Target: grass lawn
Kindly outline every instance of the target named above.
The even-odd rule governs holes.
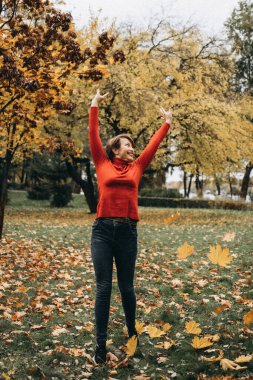
[[[95,291],[94,275],[90,254],[90,242],[91,226],[95,216],[89,214],[83,196],[76,196],[69,207],[61,209],[50,209],[48,201],[38,202],[26,200],[26,193],[12,191],[10,195],[10,203],[7,207],[3,240],[0,244],[0,334],[1,338],[0,353],[0,379],[52,379],[181,379],[253,379],[252,340],[252,326],[249,313],[253,306],[252,295],[253,211],[208,210],[186,209],[178,210],[147,208],[140,208],[141,221],[138,226],[139,251],[136,271],[137,319],[143,326],[144,330],[140,335],[140,346],[133,357],[127,358],[121,347],[127,342],[124,333],[124,316],[115,275],[114,279],[109,327],[108,347],[110,359],[107,366],[95,366],[92,361],[95,333],[93,312]],[[210,261],[207,255],[217,244],[229,248],[232,261],[227,267],[220,267]],[[179,260],[177,250],[185,242],[194,247],[194,253],[183,260]],[[192,344],[194,336],[203,338],[208,336],[209,347],[194,348]],[[200,332],[193,334],[185,331],[185,323],[193,321],[199,324]],[[150,326],[156,327],[163,334],[155,338],[149,336]],[[222,359],[232,360],[235,369],[223,369],[221,364],[230,363]],[[179,210],[180,216],[172,222],[166,224],[166,220]],[[235,363],[235,358],[248,355],[247,362]]]

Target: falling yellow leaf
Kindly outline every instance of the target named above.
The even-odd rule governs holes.
[[[249,326],[253,321],[253,309],[252,309],[243,316],[243,321],[246,326]]]
[[[167,323],[163,325],[163,330],[166,332],[171,329],[172,325],[171,325],[168,323]]]
[[[216,264],[222,267],[226,267],[232,260],[232,256],[230,255],[230,251],[228,247],[227,247],[223,249],[221,245],[219,244],[218,243],[216,247],[212,246],[210,248],[210,253],[207,254],[208,257],[210,261],[214,264]]]
[[[149,325],[146,329],[146,330],[151,338],[155,338],[160,337],[160,336],[165,334],[165,332],[153,326]]]
[[[225,358],[223,359],[221,359],[220,364],[224,371],[225,370],[229,369],[234,370],[240,370],[248,368],[246,367],[242,367],[238,365],[240,364],[235,363],[235,362]]]
[[[202,330],[199,327],[199,323],[198,323],[194,321],[189,321],[191,322],[186,322],[185,325],[185,332],[189,334],[194,334],[198,335],[200,334]]]
[[[173,214],[169,217],[165,219],[164,220],[164,224],[169,224],[173,222],[179,218],[180,218],[180,213],[178,212],[175,214]]]
[[[249,355],[242,355],[235,359],[234,361],[237,363],[241,363],[250,362],[252,360],[253,356],[253,355],[247,354]]]
[[[193,254],[194,250],[194,246],[190,246],[186,241],[184,244],[177,249],[178,254],[178,258],[180,259],[184,259]]]
[[[210,353],[217,352],[218,350],[219,354],[217,357],[213,356],[210,357],[202,356],[200,358],[205,361],[210,362],[214,362],[219,361],[223,358],[224,354],[224,352],[220,349],[207,349],[209,350],[205,350],[205,352]]]
[[[214,344],[207,339],[205,338],[200,338],[195,336],[191,343],[192,347],[196,349],[201,349],[212,345]]]
[[[137,339],[136,335],[134,335],[130,338],[129,338],[127,343],[123,349],[125,353],[129,356],[133,356],[136,350],[137,346]]]

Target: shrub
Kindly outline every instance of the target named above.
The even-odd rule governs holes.
[[[35,185],[27,191],[28,195],[27,195],[29,199],[36,200],[48,200],[50,197],[52,191],[51,190],[51,186],[43,184],[45,185]]]
[[[178,190],[176,189],[170,188],[157,187],[153,188],[144,188],[140,189],[139,195],[142,197],[146,197],[165,198],[180,198],[182,197]]]
[[[155,207],[159,207],[182,208],[196,208],[219,209],[223,209],[242,210],[253,209],[252,205],[244,202],[222,201],[209,200],[201,199],[192,199],[182,198],[178,199],[166,198],[144,197],[138,197],[138,203],[140,206]]]
[[[24,190],[25,188],[25,184],[23,183],[10,182],[9,184],[8,182],[8,189],[11,190]]]
[[[55,184],[53,190],[53,198],[51,202],[51,206],[56,207],[65,207],[72,199],[72,189],[70,185],[68,184]]]

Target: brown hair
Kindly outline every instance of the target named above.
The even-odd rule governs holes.
[[[112,160],[115,154],[114,155],[113,149],[119,149],[121,144],[120,138],[125,138],[129,140],[132,145],[133,148],[134,146],[134,142],[130,135],[126,134],[120,134],[108,140],[106,144],[106,152],[109,159]]]

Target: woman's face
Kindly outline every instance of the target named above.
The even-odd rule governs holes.
[[[134,149],[130,141],[126,138],[122,138],[124,137],[120,138],[120,147],[117,149],[113,149],[115,156],[116,157],[127,162],[133,162],[134,160]]]

